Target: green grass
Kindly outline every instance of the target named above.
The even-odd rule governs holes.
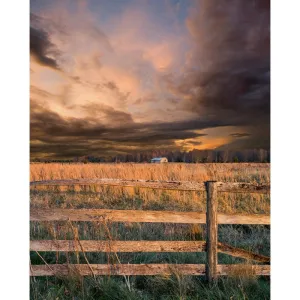
[[[42,277],[31,280],[31,299],[38,299],[101,299],[105,300],[110,299],[163,299],[197,299],[206,300],[222,299],[226,300],[233,299],[246,299],[261,300],[270,299],[270,287],[269,280],[265,278],[248,279],[242,278],[229,278],[223,277],[219,278],[217,282],[212,285],[208,285],[203,278],[195,276],[177,276],[173,275],[168,277],[154,276],[131,276],[126,283],[122,277],[113,276],[107,277],[103,276],[99,276],[95,278],[89,277],[64,277],[66,278]]]

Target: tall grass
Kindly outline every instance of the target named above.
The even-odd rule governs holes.
[[[270,164],[264,163],[235,163],[213,164],[215,163],[199,164],[169,163],[165,164],[138,164],[132,163],[110,164],[92,164],[94,163],[85,164],[78,163],[70,164],[50,163],[52,164],[36,163],[30,165],[30,181],[40,180],[63,179],[98,178],[142,179],[149,180],[167,180],[190,181],[204,181],[208,180],[229,181],[233,182],[240,181],[263,184],[270,182]]]

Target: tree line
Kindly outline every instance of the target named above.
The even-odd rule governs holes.
[[[198,163],[212,163],[247,162],[270,162],[270,151],[263,149],[231,150],[199,150],[195,149],[191,151],[176,151],[162,150],[158,149],[158,150],[131,153],[127,154],[120,154],[112,156],[92,156],[88,155],[86,156],[76,157],[69,159],[32,159],[31,162],[70,162],[93,163],[112,163],[110,162],[121,163],[131,162],[140,163],[148,163],[154,157],[167,157],[169,162]]]

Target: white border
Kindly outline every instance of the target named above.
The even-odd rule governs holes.
[[[29,299],[29,1],[4,1],[1,5],[0,31],[1,43],[0,49],[1,65],[0,69],[1,77],[1,107],[0,111],[1,131],[0,162],[1,210],[1,273],[1,299]]]
[[[299,129],[300,113],[299,107],[300,97],[300,41],[299,36],[300,20],[299,16],[300,6],[299,1],[271,1],[271,127],[271,275],[271,300],[294,299],[299,298],[299,238],[297,232],[300,227],[299,192],[299,164],[300,158],[298,154],[300,149],[299,137],[298,133]]]
[[[29,179],[29,2],[23,1],[7,1],[1,4],[2,15],[0,19],[1,25],[1,45],[0,49],[2,61],[0,70],[1,74],[1,144],[0,151],[1,162],[0,166],[1,198],[2,211],[1,218],[1,299],[26,299],[29,294],[29,191],[28,183]],[[296,1],[277,1],[272,1],[271,52],[272,61],[271,68],[271,162],[272,176],[271,213],[272,223],[271,236],[272,274],[271,278],[272,300],[291,299],[296,299],[299,293],[298,272],[299,268],[298,239],[297,230],[300,226],[299,193],[297,189],[299,185],[299,137],[298,132],[300,116],[299,104],[300,100],[300,46],[300,41],[298,36],[300,3]]]

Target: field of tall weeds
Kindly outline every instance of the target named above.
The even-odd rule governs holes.
[[[202,278],[177,274],[170,276],[131,276],[127,278],[99,276],[95,278],[75,276],[69,277],[41,277],[31,278],[31,299],[269,299],[270,295],[269,279],[248,277],[236,275],[232,277],[222,278],[213,286],[208,286]],[[162,180],[199,181],[213,180],[235,182],[248,182],[262,184],[270,184],[270,165],[245,163],[231,164],[129,164],[30,164],[30,181],[57,179],[98,178],[112,178]],[[38,188],[32,189],[30,195],[30,208],[94,208],[158,210],[197,211],[206,212],[205,192],[172,191],[101,186],[88,186],[64,190],[56,187]],[[37,222],[30,222],[30,237],[33,241],[37,239],[124,240],[205,240],[206,230],[205,225],[198,225],[163,223],[119,223],[103,224],[95,222]],[[120,263],[205,263],[205,253],[85,253],[78,253],[30,252],[31,264],[80,263],[107,263],[116,260],[116,254]],[[259,225],[219,225],[219,241],[264,255],[270,255],[270,227]],[[218,193],[218,210],[225,213],[262,214],[270,214],[270,195]],[[218,258],[220,264],[245,263],[245,260],[219,253]]]
[[[236,182],[250,182],[264,184],[270,182],[270,164],[266,163],[218,163],[196,164],[175,163],[157,164],[139,164],[135,163],[105,164],[100,164],[90,163],[86,164],[80,163],[67,164],[53,163],[33,163],[30,167],[30,181],[40,180],[61,179],[96,178],[109,178],[132,179],[159,180],[196,181],[203,181],[212,180]]]

